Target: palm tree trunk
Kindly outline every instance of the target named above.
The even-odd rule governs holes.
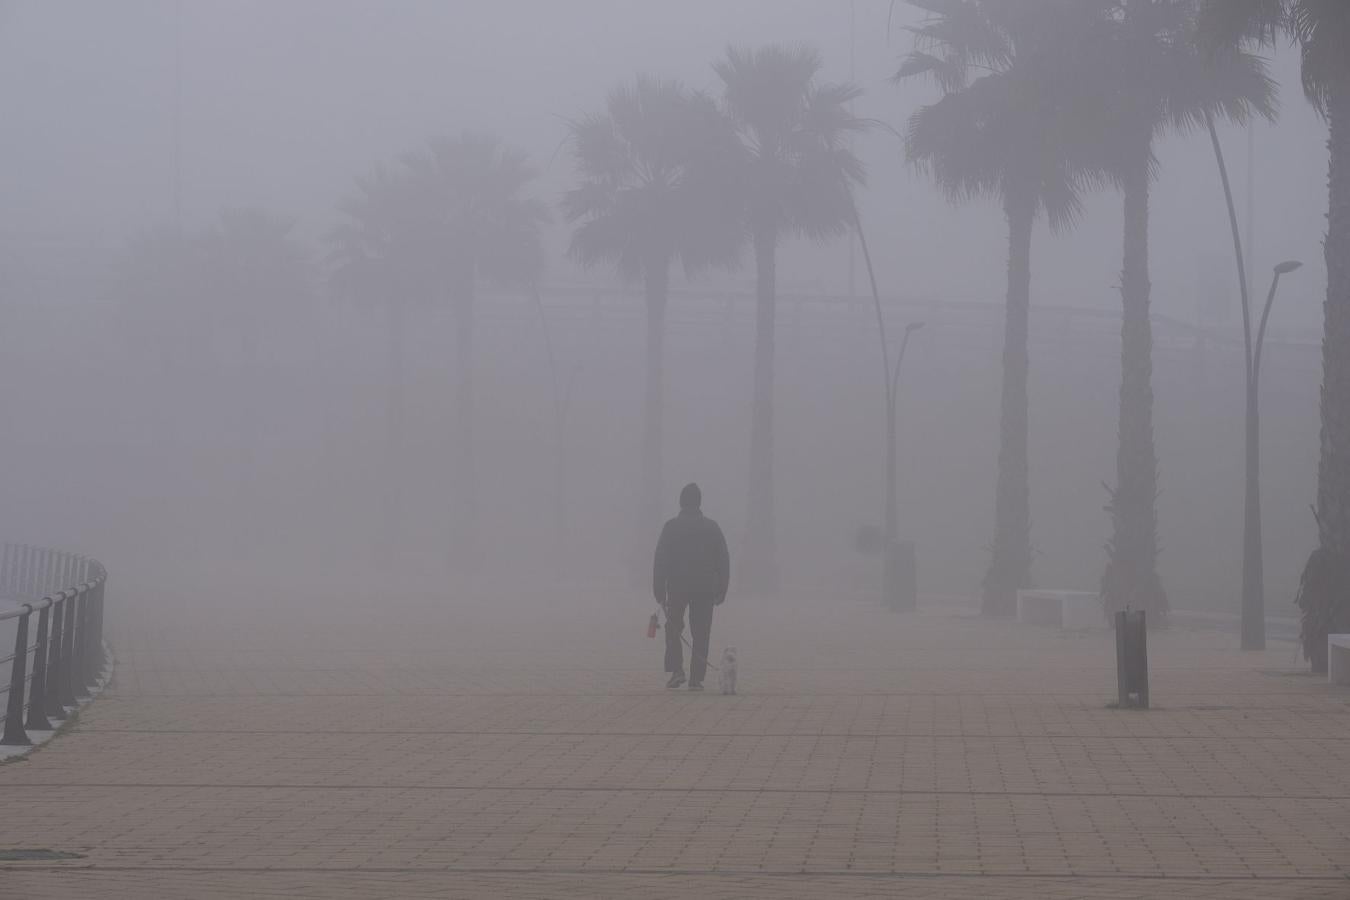
[[[1342,553],[1350,554],[1350,83],[1344,79],[1333,87],[1329,115],[1329,222],[1324,251],[1328,277],[1323,350],[1324,382],[1321,400],[1322,428],[1318,499],[1321,543]]]
[[[1148,140],[1135,149],[1136,166],[1124,179],[1124,240],[1121,283],[1122,313],[1121,375],[1119,401],[1117,481],[1108,506],[1113,528],[1101,590],[1108,614],[1128,608],[1147,611],[1149,625],[1160,623],[1168,605],[1157,571],[1156,503],[1157,469],[1153,427],[1152,350],[1148,248]]]
[[[386,455],[382,481],[384,485],[384,516],[381,555],[385,561],[389,561],[402,540],[402,480],[404,443],[403,428],[403,401],[405,376],[402,303],[390,300],[387,304],[387,391],[385,409]]]
[[[1319,547],[1305,568],[1299,602],[1304,614],[1304,650],[1315,672],[1326,672],[1326,634],[1333,630],[1350,628],[1350,586],[1338,577],[1326,577],[1329,572],[1345,572],[1350,566],[1350,79],[1343,79],[1331,85],[1328,102],[1329,196],[1328,229],[1323,250],[1327,271],[1327,294],[1324,307],[1323,382],[1321,396],[1321,436],[1317,501]]]
[[[661,520],[661,494],[663,474],[664,362],[664,326],[668,295],[669,263],[663,259],[648,264],[645,273],[645,297],[647,310],[646,365],[642,461],[641,535],[654,534]]]
[[[759,227],[754,234],[756,266],[756,331],[750,447],[749,492],[744,563],[740,567],[745,584],[751,591],[772,591],[776,586],[773,481],[773,421],[776,268],[776,234],[773,228]]]
[[[475,286],[471,276],[454,297],[454,319],[456,342],[455,426],[456,430],[455,476],[457,490],[452,555],[460,564],[472,564],[476,557],[474,545],[477,521],[477,493],[474,432],[474,314]]]
[[[1016,591],[1030,586],[1030,566],[1031,560],[1028,455],[1028,360],[1031,238],[1036,204],[1028,197],[1005,198],[1005,211],[1009,227],[1009,255],[1003,360],[1001,408],[993,555],[983,583],[982,612],[986,615],[1013,615],[1016,610]]]
[[[555,549],[560,560],[566,560],[567,528],[567,465],[564,416],[561,397],[563,387],[560,379],[549,326],[538,285],[532,285],[531,296],[540,321],[549,373],[554,416],[554,531]]]

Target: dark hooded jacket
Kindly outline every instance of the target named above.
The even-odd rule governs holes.
[[[728,547],[722,531],[715,521],[703,515],[698,506],[682,508],[680,514],[666,523],[660,536],[655,554],[653,588],[657,602],[664,604],[668,597],[688,601],[711,600],[719,605],[725,598],[729,587],[730,567]]]

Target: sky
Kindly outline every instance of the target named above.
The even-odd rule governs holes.
[[[260,206],[294,217],[309,237],[323,235],[355,176],[417,147],[432,134],[487,130],[524,151],[541,171],[536,193],[554,203],[574,178],[565,144],[567,120],[599,108],[608,89],[642,71],[681,79],[694,88],[717,89],[710,63],[730,44],[806,41],[822,51],[827,81],[852,78],[866,90],[856,112],[884,123],[860,142],[870,181],[861,201],[884,295],[912,298],[998,301],[1002,297],[1006,258],[1004,222],[996,205],[984,200],[953,207],[905,160],[898,132],[916,107],[937,97],[931,85],[889,83],[919,12],[888,0],[687,0],[681,3],[604,0],[568,2],[423,2],[419,0],[121,0],[117,2],[8,2],[0,7],[0,117],[8,127],[0,171],[0,233],[21,249],[30,240],[115,247],[138,230],[174,220],[177,182],[185,225],[203,224],[224,206]],[[1320,248],[1325,225],[1326,131],[1298,91],[1296,54],[1282,47],[1270,62],[1283,87],[1280,123],[1255,126],[1255,273],[1261,294],[1272,264],[1287,257],[1314,263],[1287,280],[1272,328],[1316,326],[1326,279]],[[1232,318],[1236,301],[1227,219],[1208,141],[1192,134],[1159,142],[1160,173],[1152,199],[1152,278],[1156,311],[1192,322],[1204,302]],[[1054,236],[1041,226],[1033,251],[1033,304],[1113,306],[1120,262],[1120,197],[1107,190],[1091,197],[1074,233]],[[785,252],[780,283],[787,289],[842,294],[848,285],[848,241]],[[1222,134],[1244,219],[1246,215],[1247,135],[1227,128]],[[576,277],[562,256],[567,234],[559,223],[549,238],[556,277]],[[181,72],[181,181],[175,180],[175,71]],[[744,268],[735,278],[747,286],[753,274]]]

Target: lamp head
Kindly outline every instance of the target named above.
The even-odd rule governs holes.
[[[1289,260],[1279,263],[1274,268],[1275,275],[1282,275],[1293,271],[1301,267],[1301,261],[1293,260]]]
[[[908,333],[920,330],[926,323],[922,321],[911,322],[906,325],[905,331]]]

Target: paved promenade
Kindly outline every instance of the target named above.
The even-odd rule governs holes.
[[[77,854],[67,859],[0,862],[0,898],[683,897],[1350,898],[1350,693],[1308,676],[1291,643],[1244,655],[1232,635],[1174,629],[1151,640],[1153,711],[1114,711],[1113,638],[984,621],[947,607],[896,617],[855,601],[730,602],[714,621],[714,648],[734,642],[743,658],[740,696],[664,691],[657,643],[642,635],[648,608],[621,596],[549,602],[483,597],[450,610],[430,595],[348,607],[327,596],[276,607],[221,602],[206,616],[124,604],[111,626],[119,663],[113,687],[81,716],[76,727],[24,761],[0,766],[0,851],[42,849]]]

